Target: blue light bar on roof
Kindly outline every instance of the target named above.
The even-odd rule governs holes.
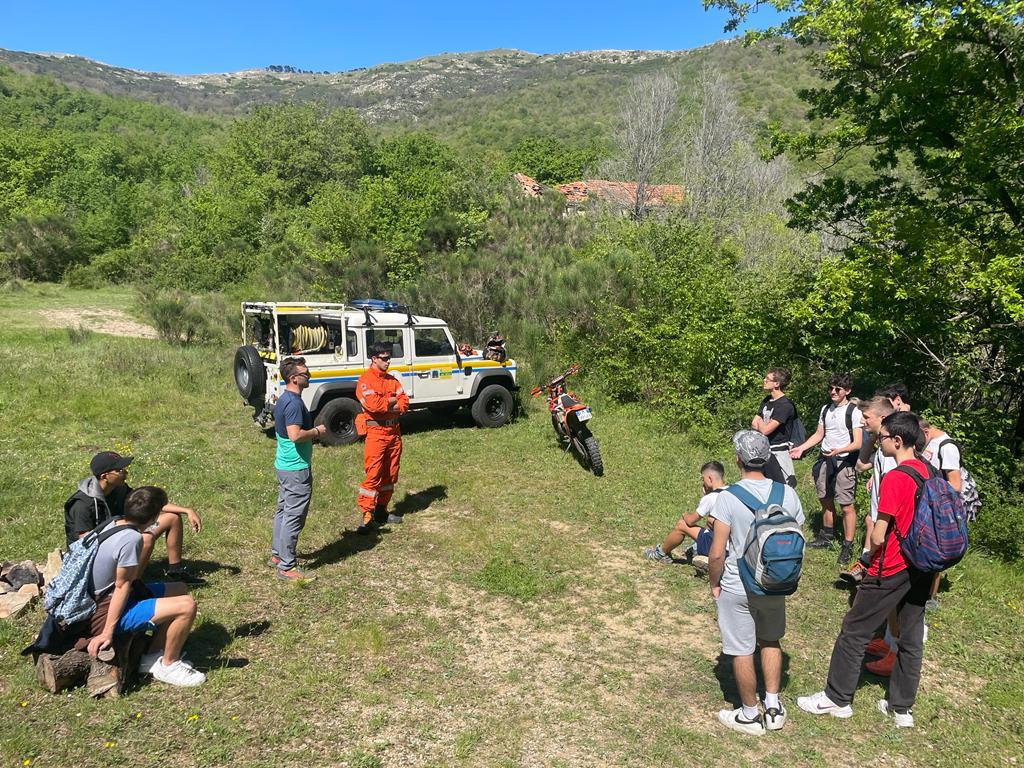
[[[394,301],[366,298],[368,299],[358,299],[350,301],[350,305],[358,309],[382,312],[407,312],[406,307]]]

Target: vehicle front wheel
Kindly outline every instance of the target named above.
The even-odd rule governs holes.
[[[358,402],[347,397],[339,397],[330,401],[320,409],[313,424],[326,426],[327,432],[320,438],[320,442],[326,445],[340,445],[354,443],[359,439],[355,426],[355,417],[362,412],[362,407]]]
[[[496,428],[508,423],[511,419],[514,405],[512,393],[505,387],[499,384],[491,384],[482,389],[472,404],[471,413],[476,424],[481,427],[488,428]]]

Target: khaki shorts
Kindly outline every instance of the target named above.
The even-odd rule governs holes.
[[[721,636],[724,654],[734,656],[748,656],[754,653],[758,640],[773,642],[780,640],[785,635],[785,595],[762,596],[740,595],[722,590],[717,601],[718,622]]]
[[[840,505],[848,505],[854,502],[856,487],[856,471],[853,464],[841,464],[833,474],[828,473],[828,461],[819,459],[813,466],[812,471],[818,499],[834,498],[835,502]]]

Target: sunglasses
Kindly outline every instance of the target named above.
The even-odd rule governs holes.
[[[831,392],[840,392],[845,390],[845,388],[843,387],[837,386],[833,386],[829,385],[828,390]]]
[[[895,436],[891,434],[884,434],[880,433],[878,436],[879,441],[883,441],[887,439],[892,439],[897,436]]]
[[[391,360],[391,356],[389,355],[377,355],[376,358],[378,359],[386,362]]]

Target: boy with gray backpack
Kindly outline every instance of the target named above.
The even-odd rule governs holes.
[[[74,647],[95,657],[103,650],[112,646],[115,635],[154,631],[150,652],[143,655],[139,665],[140,672],[174,686],[197,686],[207,678],[182,658],[181,652],[196,616],[196,605],[184,583],[144,583],[138,578],[141,574],[142,531],[154,522],[167,502],[167,494],[160,488],[145,486],[132,491],[125,500],[123,513],[74,541],[58,575],[51,584],[44,601],[44,609],[62,627],[81,634]]]
[[[753,430],[741,430],[732,437],[741,479],[721,493],[711,516],[715,522],[709,561],[709,580],[716,605],[724,655],[733,656],[733,670],[742,706],[736,709],[721,709],[717,720],[732,730],[751,735],[762,735],[768,730],[782,729],[788,715],[780,699],[782,656],[780,641],[785,632],[785,596],[795,591],[800,575],[804,542],[801,530],[804,520],[803,508],[793,488],[766,478],[764,471],[772,454],[767,436]],[[765,695],[761,713],[753,655],[759,645]]]

